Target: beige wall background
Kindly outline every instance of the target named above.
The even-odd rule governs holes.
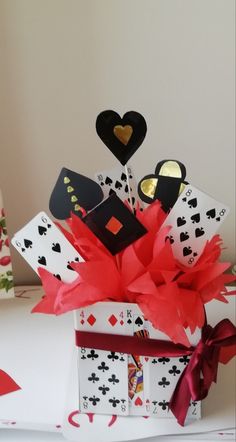
[[[234,216],[235,194],[234,105],[235,98],[234,83],[234,55],[235,1],[229,0],[0,0],[0,55],[1,59],[0,102],[0,185],[3,191],[8,218],[8,230],[11,235],[42,209],[48,211],[48,199],[62,165],[92,177],[95,171],[113,167],[118,163],[97,137],[94,125],[98,112],[110,108],[123,115],[127,110],[136,110],[144,115],[148,124],[148,132],[145,142],[133,158],[132,163],[138,179],[148,173],[152,173],[157,162],[165,158],[175,158],[185,163],[188,172],[187,177],[190,182],[231,207],[231,213],[220,230],[226,249],[223,254],[223,258],[234,260],[234,240],[235,221]],[[16,252],[12,251],[16,283],[37,281],[36,275]]]

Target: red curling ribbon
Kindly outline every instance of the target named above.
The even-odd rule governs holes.
[[[181,344],[176,344],[170,341],[157,340],[135,336],[114,335],[103,333],[93,333],[76,330],[76,345],[80,347],[91,348],[102,350],[111,351],[155,357],[176,357],[186,355],[191,355],[190,361],[180,377],[170,401],[169,408],[175,416],[180,425],[184,425],[185,420],[189,406],[190,400],[198,401],[204,399],[207,395],[212,382],[217,380],[218,362],[227,363],[232,357],[236,355],[236,328],[229,319],[224,319],[213,328],[209,325],[204,326],[201,339],[196,347],[186,347]]]
[[[5,372],[6,371],[0,370],[0,371],[0,396],[16,391],[20,389],[22,388]]]

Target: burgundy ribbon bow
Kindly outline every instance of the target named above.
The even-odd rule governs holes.
[[[173,394],[170,402],[169,407],[177,419],[180,425],[184,425],[185,420],[191,398],[195,401],[203,400],[207,395],[212,383],[217,381],[218,362],[226,363],[226,358],[225,357],[227,352],[224,352],[225,348],[235,346],[231,350],[231,355],[232,357],[236,355],[236,327],[231,323],[229,319],[224,319],[213,328],[209,325],[206,325],[203,329],[202,337],[195,349],[188,365],[185,369],[180,377]]]
[[[99,350],[116,351],[131,354],[138,354],[155,357],[162,356],[173,357],[185,355],[191,355],[190,361],[180,377],[170,401],[169,407],[177,419],[180,425],[184,425],[191,398],[195,401],[201,400],[205,398],[213,381],[216,382],[218,366],[219,362],[225,363],[236,355],[236,328],[229,319],[224,319],[213,328],[209,324],[203,328],[202,337],[197,346],[188,348],[180,344],[175,344],[169,341],[142,338],[135,336],[114,335],[102,333],[93,333],[76,330],[76,345],[82,347],[95,348]]]

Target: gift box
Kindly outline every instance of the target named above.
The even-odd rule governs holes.
[[[13,282],[13,278],[11,260],[9,246],[9,240],[7,232],[5,212],[4,210],[2,194],[0,188],[0,299],[7,298],[14,296]]]
[[[160,340],[162,347],[165,342],[170,342],[168,336],[155,329],[148,320],[146,320],[137,304],[103,302],[75,311],[75,325],[78,348],[79,405],[79,410],[84,413],[113,414],[128,416],[150,416],[160,418],[170,418],[174,416],[169,409],[169,402],[177,384],[190,359],[190,355],[185,352],[181,355],[181,348],[178,357],[171,356],[167,357],[168,347],[162,356],[162,349],[158,348]],[[138,349],[142,343],[121,341],[126,336],[134,336],[143,341],[149,338],[156,341],[156,349],[157,356],[152,357],[147,347],[145,356],[141,353],[127,353],[127,347],[131,351],[136,344]],[[200,418],[201,414],[200,402],[190,400],[188,418]],[[196,346],[202,337],[199,329],[193,334],[187,333],[191,346]],[[110,351],[98,349],[106,347],[110,347]],[[86,347],[80,346],[81,342],[88,345]],[[111,340],[115,336],[116,341]],[[118,336],[122,339],[117,341]]]

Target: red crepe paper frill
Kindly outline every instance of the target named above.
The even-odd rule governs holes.
[[[172,226],[161,227],[167,215],[161,209],[160,201],[156,201],[142,212],[138,209],[136,215],[149,232],[138,240],[124,249],[114,257],[77,216],[73,214],[67,223],[70,228],[69,232],[57,224],[70,242],[86,261],[72,264],[79,277],[72,283],[64,283],[40,267],[39,272],[45,292],[44,298],[34,307],[33,312],[38,312],[57,315],[101,301],[107,301],[137,303],[141,309],[145,317],[152,322],[153,326],[168,335],[173,342],[190,346],[185,329],[189,327],[192,333],[197,327],[201,328],[205,321],[204,304],[214,299],[227,303],[227,296],[236,292],[228,292],[225,285],[234,280],[235,276],[223,273],[231,266],[229,262],[219,262],[222,242],[219,235],[215,235],[206,245],[201,257],[192,268],[181,265],[173,256],[171,244],[166,238]]]

